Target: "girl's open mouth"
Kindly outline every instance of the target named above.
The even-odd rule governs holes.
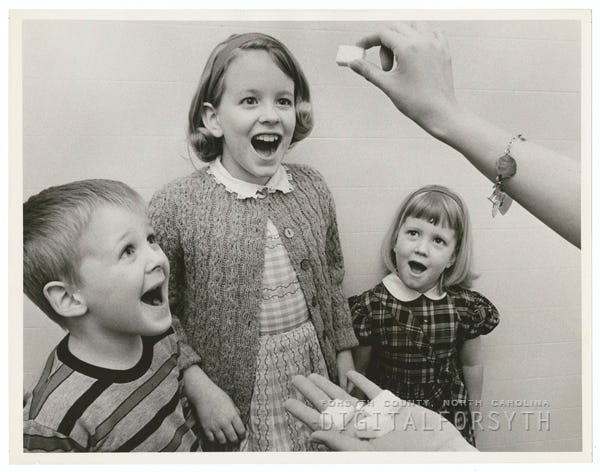
[[[281,136],[274,134],[261,134],[254,136],[251,140],[252,145],[255,150],[261,157],[268,158],[272,156],[276,152],[281,141]]]
[[[418,262],[414,261],[409,261],[408,263],[412,272],[418,274],[423,273],[427,268],[426,266]]]

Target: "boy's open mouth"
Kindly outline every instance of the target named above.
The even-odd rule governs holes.
[[[419,274],[425,271],[427,268],[426,266],[418,262],[414,261],[409,261],[408,263],[413,273]]]
[[[281,136],[274,134],[258,134],[251,139],[252,145],[257,153],[261,156],[267,158],[275,153],[281,141]]]
[[[162,284],[150,290],[149,290],[142,295],[141,300],[143,303],[154,306],[161,306],[163,303]]]

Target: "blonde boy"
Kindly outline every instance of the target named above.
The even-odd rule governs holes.
[[[167,298],[169,270],[168,261],[156,241],[146,213],[146,205],[138,194],[123,183],[107,180],[85,180],[49,188],[32,197],[23,205],[24,291],[35,304],[68,333],[49,356],[38,383],[25,396],[24,419],[24,450],[32,452],[68,452],[191,451],[199,449],[191,412],[182,390],[182,377],[178,368],[179,347],[171,325],[172,321]]]

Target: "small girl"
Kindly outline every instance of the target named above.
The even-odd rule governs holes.
[[[385,265],[391,272],[374,288],[350,299],[354,328],[360,344],[355,350],[355,360],[358,370],[366,373],[371,380],[403,399],[417,403],[441,414],[454,424],[471,444],[475,445],[469,403],[480,401],[484,371],[481,365],[479,336],[491,332],[499,322],[497,309],[483,295],[467,288],[472,280],[470,270],[472,243],[468,211],[461,197],[444,187],[433,185],[424,187],[410,194],[402,203],[398,213],[383,242],[382,254]]]
[[[281,42],[265,34],[253,33],[232,36],[212,50],[189,111],[188,139],[197,156],[210,164],[186,177],[173,181],[151,199],[151,214],[160,243],[171,264],[170,301],[173,314],[178,315],[186,345],[186,390],[195,406],[208,439],[236,441],[247,430],[240,449],[250,451],[307,451],[309,429],[284,411],[284,400],[298,395],[290,382],[295,375],[315,372],[338,381],[346,388],[346,371],[353,369],[351,348],[357,345],[348,305],[341,289],[344,271],[333,198],[319,173],[303,165],[281,165],[288,149],[311,133],[312,121],[309,86],[297,61]],[[219,419],[225,414],[232,416],[231,422]],[[208,378],[221,389],[205,383]]]

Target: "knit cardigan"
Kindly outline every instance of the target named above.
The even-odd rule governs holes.
[[[254,198],[240,199],[235,194],[228,191],[203,169],[172,182],[153,196],[150,205],[150,214],[158,240],[170,262],[169,298],[172,314],[180,319],[174,325],[182,341],[182,369],[198,362],[207,375],[230,396],[240,411],[242,420],[247,423],[254,384],[258,349],[259,327],[256,316],[260,308],[266,225],[268,217],[277,228],[300,283],[330,376],[337,381],[336,353],[357,346],[348,305],[341,288],[344,270],[333,198],[320,174],[306,165],[285,165],[293,187],[290,193],[275,192],[259,199]]]

